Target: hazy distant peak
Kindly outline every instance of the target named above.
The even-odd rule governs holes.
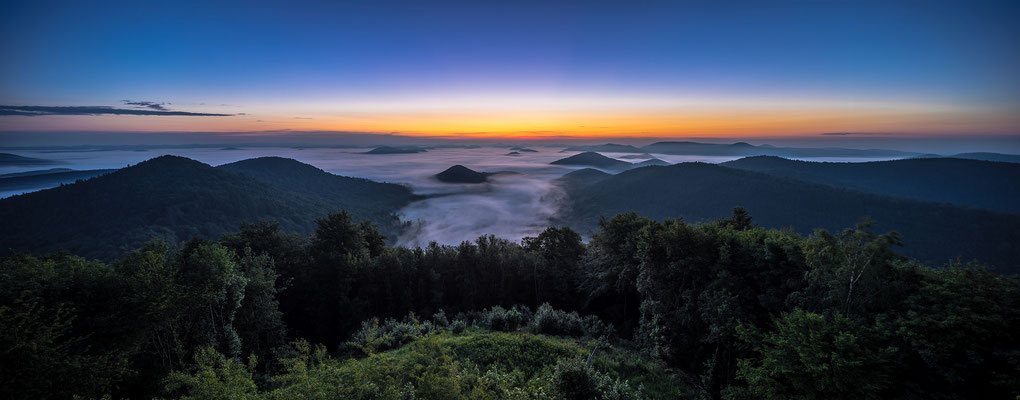
[[[482,183],[486,181],[490,173],[484,173],[475,171],[462,165],[455,165],[435,175],[438,180],[449,183]]]
[[[380,146],[362,154],[409,154],[426,152],[426,150],[422,148],[413,146]]]
[[[577,165],[592,166],[600,168],[613,169],[619,169],[628,167],[633,164],[626,162],[614,159],[592,151],[581,153],[562,159],[551,162],[551,164],[560,165]]]

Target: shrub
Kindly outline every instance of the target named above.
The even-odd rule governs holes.
[[[529,323],[532,317],[530,310],[526,307],[520,306],[515,306],[508,310],[500,306],[495,306],[490,309],[483,311],[476,322],[479,326],[490,330],[511,332],[519,329]]]
[[[585,335],[585,324],[581,317],[575,312],[567,312],[553,309],[547,302],[539,307],[532,322],[532,328],[535,333],[552,335],[580,337]]]
[[[552,379],[552,388],[558,398],[569,400],[588,400],[592,399],[607,400],[617,400],[642,399],[641,393],[630,386],[626,381],[622,382],[617,379],[615,380],[597,371],[585,362],[582,357],[562,359],[556,365]]]
[[[438,326],[430,321],[420,322],[414,314],[410,313],[401,322],[394,319],[388,319],[381,323],[377,317],[363,322],[361,328],[353,334],[347,345],[352,347],[367,355],[400,347],[419,338],[441,330]]]

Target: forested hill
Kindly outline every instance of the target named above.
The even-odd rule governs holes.
[[[904,238],[903,254],[922,260],[940,262],[960,257],[966,260],[977,259],[1005,271],[1019,272],[1020,265],[1020,216],[959,207],[938,203],[903,199],[839,188],[703,163],[685,163],[666,167],[646,167],[623,172],[587,185],[565,185],[571,197],[571,209],[566,221],[584,232],[594,227],[600,216],[609,216],[631,211],[656,219],[682,217],[691,222],[723,218],[730,214],[735,206],[746,207],[762,226],[777,228],[792,227],[803,234],[818,228],[833,230],[852,225],[868,217],[878,222],[875,230],[900,232]]]
[[[36,190],[42,188],[53,187],[62,184],[72,183],[78,180],[87,179],[114,171],[110,169],[82,170],[58,170],[53,172],[33,171],[23,173],[13,174],[13,176],[0,176],[0,191]]]
[[[414,197],[408,187],[395,184],[377,182],[367,179],[334,175],[318,168],[292,159],[279,157],[262,157],[222,165],[218,168],[246,175],[259,181],[295,193],[322,198],[327,201],[342,203],[352,215],[361,219],[381,220],[389,217],[391,212],[404,206]]]
[[[244,174],[217,168],[186,158],[171,156],[162,156],[104,175],[77,183],[0,200],[0,220],[4,221],[4,228],[0,233],[0,251],[14,250],[40,252],[62,249],[85,256],[108,259],[118,256],[123,246],[133,247],[154,237],[162,237],[173,243],[196,236],[211,238],[236,229],[243,221],[276,220],[288,231],[307,233],[313,229],[315,218],[344,209],[359,219],[371,219],[392,234],[394,223],[388,216],[411,198],[409,192],[400,185],[356,183],[350,178],[333,179],[313,167],[300,167],[297,163],[256,179],[248,175],[259,175],[257,165],[266,166],[273,162],[263,160],[235,165],[229,169],[246,170]],[[365,189],[348,203],[343,187]],[[375,196],[370,189],[380,189],[380,194]],[[318,189],[309,189],[317,183]]]
[[[1003,212],[1020,213],[1020,164],[951,158],[925,158],[859,163],[814,162],[792,160],[769,156],[760,156],[741,159],[721,164],[728,167],[754,171],[806,181],[901,197],[952,203],[959,205],[977,207]]]

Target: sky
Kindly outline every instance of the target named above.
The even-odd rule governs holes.
[[[766,138],[848,140],[862,138],[979,140],[1018,143],[1020,126],[1020,1],[646,1],[602,2],[591,1],[347,2],[172,1],[88,2],[3,1],[0,8],[0,144],[32,132],[150,133],[155,132],[229,132],[286,137],[291,132],[338,132],[487,139],[639,138]]]

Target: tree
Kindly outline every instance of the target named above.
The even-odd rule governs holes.
[[[658,223],[632,212],[618,215],[610,219],[600,218],[598,231],[591,238],[587,252],[581,262],[581,289],[587,296],[587,307],[595,311],[621,328],[622,333],[629,334],[636,326],[639,302],[636,286],[640,263],[637,257],[642,230],[654,228]]]
[[[550,302],[561,308],[576,306],[573,301],[576,297],[578,283],[577,278],[578,265],[586,249],[580,235],[568,227],[550,227],[535,237],[527,237],[523,239],[523,246],[529,250],[539,254],[543,262],[534,265],[535,302],[536,306],[545,302]],[[542,267],[539,274],[538,266]]]
[[[901,244],[898,234],[892,232],[876,236],[869,228],[875,223],[869,219],[851,229],[846,229],[838,235],[833,235],[824,230],[819,230],[805,242],[805,252],[808,263],[812,268],[808,275],[811,282],[825,292],[822,307],[830,307],[847,316],[852,317],[862,312],[873,311],[873,307],[882,307],[878,298],[883,292],[881,278],[888,274],[894,263],[903,259],[893,251],[893,247]]]
[[[726,392],[729,399],[801,399],[805,400],[846,399],[881,399],[891,383],[888,360],[897,349],[874,344],[865,331],[857,328],[845,317],[838,313],[828,317],[798,309],[781,316],[775,323],[774,329],[762,334],[752,327],[742,326],[739,332],[742,339],[752,345],[757,357],[740,360],[737,376],[746,382],[747,387],[733,387]]]

